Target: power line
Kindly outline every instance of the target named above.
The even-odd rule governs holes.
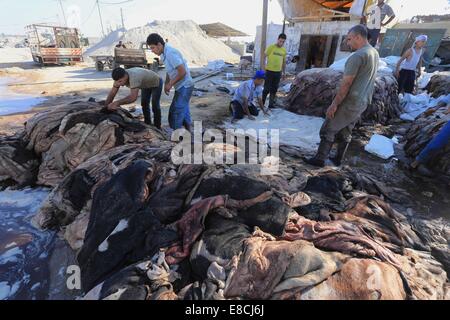
[[[112,3],[110,2],[103,2],[102,0],[101,4],[106,5],[115,5],[122,4],[134,1],[135,0],[126,0],[124,1]]]
[[[126,29],[125,28],[124,19],[123,13],[123,10],[124,9],[120,8],[121,16],[122,28]]]
[[[67,26],[67,22],[64,10],[62,3],[62,2],[63,1],[59,0],[58,1],[60,5],[64,20],[65,24],[66,28]]]
[[[92,15],[95,10],[96,6],[96,5],[95,1],[94,4],[89,14],[85,20],[84,20],[82,24],[84,25],[89,19]]]
[[[105,37],[105,35],[103,23],[101,13],[99,2],[100,1],[96,0],[96,2],[98,10],[100,20],[102,31],[103,37]]]

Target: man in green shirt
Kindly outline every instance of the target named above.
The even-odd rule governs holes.
[[[375,80],[378,68],[379,58],[378,52],[370,45],[367,39],[368,32],[366,27],[362,25],[358,25],[351,28],[347,36],[347,42],[354,52],[348,59],[345,66],[344,75],[337,94],[326,113],[326,119],[321,128],[320,133],[321,141],[317,153],[313,158],[305,159],[306,163],[316,166],[323,167],[335,140],[338,142],[336,157],[332,159],[335,165],[340,166],[351,140],[351,134],[354,127],[361,115],[366,109],[371,102],[374,90]]]
[[[265,67],[266,74],[266,78],[263,93],[263,103],[265,104],[266,99],[268,94],[270,93],[269,104],[269,108],[273,108],[275,103],[276,95],[281,78],[285,75],[286,59],[286,49],[283,47],[286,40],[286,35],[283,33],[278,36],[277,43],[269,46],[265,52],[265,56],[267,60],[267,63]]]

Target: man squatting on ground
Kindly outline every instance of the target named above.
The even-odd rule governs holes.
[[[367,28],[362,25],[358,25],[351,28],[347,36],[347,42],[354,52],[348,59],[345,66],[344,75],[337,94],[326,113],[326,119],[321,128],[320,133],[321,140],[317,153],[313,158],[305,159],[308,164],[323,167],[335,140],[338,142],[336,157],[331,160],[337,165],[340,165],[344,157],[351,139],[351,133],[356,123],[371,101],[374,90],[374,85],[378,66],[379,56],[377,51],[369,44],[367,38],[368,34]]]
[[[137,100],[139,94],[139,90],[141,90],[141,104],[146,124],[151,124],[150,106],[150,98],[152,102],[152,108],[154,120],[154,125],[159,129],[161,129],[161,117],[160,100],[163,82],[159,75],[153,71],[138,67],[132,68],[126,70],[120,67],[113,69],[112,77],[115,82],[106,100],[105,104],[109,110],[116,110],[122,105],[133,103]],[[126,86],[130,88],[130,94],[126,97],[115,102],[113,101],[121,86]]]
[[[270,92],[269,103],[269,108],[274,108],[275,104],[276,96],[281,78],[285,76],[286,60],[286,49],[283,47],[286,40],[286,35],[283,33],[278,36],[277,43],[271,45],[266,49],[265,54],[267,61],[265,68],[266,76],[263,93],[263,102],[265,106],[267,96]]]
[[[159,56],[163,55],[163,61],[165,65],[167,73],[164,88],[164,92],[168,95],[173,86],[175,89],[175,93],[169,111],[169,126],[174,130],[182,128],[184,126],[189,132],[191,128],[191,120],[189,103],[191,98],[194,87],[194,84],[187,64],[178,50],[165,43],[162,37],[159,34],[153,33],[147,37],[147,44],[153,53]]]
[[[262,97],[263,93],[262,85],[263,85],[265,77],[265,72],[262,70],[258,70],[252,79],[242,82],[237,89],[230,104],[230,111],[233,117],[232,122],[234,122],[244,117],[244,115],[247,115],[249,119],[254,120],[254,116],[258,116],[259,112],[256,106],[257,104],[259,106],[265,115],[269,115],[268,110],[265,109]]]

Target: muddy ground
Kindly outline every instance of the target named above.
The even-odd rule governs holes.
[[[396,157],[389,160],[382,160],[364,151],[364,146],[369,140],[372,133],[379,133],[391,137],[403,132],[409,123],[399,122],[394,125],[385,127],[377,126],[361,128],[355,131],[354,139],[351,144],[345,165],[349,165],[361,172],[370,174],[391,195],[389,201],[393,207],[408,215],[427,217],[433,219],[442,217],[450,221],[450,187],[437,180],[416,176],[405,167],[408,161],[403,155],[401,143],[396,146]],[[86,100],[92,97],[98,100],[104,100],[112,86],[111,71],[97,72],[92,63],[87,62],[76,66],[58,66],[41,68],[29,62],[11,62],[0,61],[0,77],[8,77],[15,80],[7,89],[17,93],[21,93],[46,98],[46,101],[28,111],[4,116],[0,116],[0,135],[11,135],[21,131],[25,122],[36,113],[45,109],[79,100]],[[201,97],[193,96],[191,102],[191,110],[192,120],[201,120],[204,128],[218,128],[229,116],[228,106],[231,96],[218,90],[211,80],[224,79],[224,73],[198,82],[195,87],[209,90]],[[67,265],[74,259],[70,254],[70,250],[65,243],[57,242],[49,263],[49,274],[53,275],[50,279],[51,294],[49,298],[64,299],[71,299],[77,296],[77,292],[61,292],[56,289],[62,287],[63,278],[55,277],[62,264]],[[161,100],[162,120],[163,127],[168,125],[167,118],[169,108],[174,92],[168,96],[163,93]],[[133,104],[125,107],[132,109],[140,106],[140,99]],[[120,96],[125,96],[128,92],[128,88],[123,88],[119,92]],[[201,73],[206,71],[200,68],[193,68],[193,72]],[[160,75],[165,79],[165,70],[160,70]],[[295,161],[303,162],[300,158],[294,156]],[[233,70],[238,73],[238,69]]]

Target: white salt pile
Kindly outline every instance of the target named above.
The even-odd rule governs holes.
[[[112,55],[116,44],[121,40],[131,48],[139,48],[142,42],[146,42],[148,35],[152,33],[159,33],[164,39],[168,39],[168,43],[179,50],[189,64],[202,65],[206,65],[208,61],[221,59],[227,62],[234,63],[239,62],[239,56],[234,53],[231,48],[219,40],[208,36],[196,23],[190,20],[184,21],[155,21],[144,26],[135,28],[129,30],[121,29],[112,32],[104,39],[86,51],[85,56],[100,55]]]

